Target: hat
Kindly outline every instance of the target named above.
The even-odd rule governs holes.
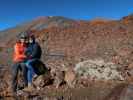
[[[28,34],[25,32],[21,32],[19,35],[19,39],[24,39],[28,38]]]

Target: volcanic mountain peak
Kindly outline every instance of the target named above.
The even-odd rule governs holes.
[[[65,28],[72,27],[77,21],[67,18],[60,16],[48,16],[44,17],[46,16],[42,16],[40,17],[39,17],[31,21],[25,22],[19,25],[18,25],[15,27],[5,30],[1,32],[0,33],[0,41],[4,41],[4,40],[8,41],[16,37],[19,33],[29,30],[33,30],[38,31],[49,28],[54,27]],[[6,36],[8,37],[5,37]]]
[[[71,19],[60,16],[49,16],[45,17],[39,17],[31,22],[30,29],[35,30],[40,30],[51,27],[64,27],[62,28],[72,26],[72,23],[73,25],[76,21]]]

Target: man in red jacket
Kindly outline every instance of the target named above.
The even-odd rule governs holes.
[[[14,51],[13,60],[14,63],[12,67],[12,86],[13,92],[16,92],[17,86],[17,77],[19,70],[21,70],[23,74],[24,84],[26,87],[27,85],[27,71],[25,63],[26,59],[25,51],[27,47],[26,39],[27,37],[26,36],[22,34],[20,37],[19,41],[17,42],[16,43],[14,47]]]

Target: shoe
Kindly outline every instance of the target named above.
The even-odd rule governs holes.
[[[22,90],[18,90],[20,91],[17,91],[17,96],[19,96],[23,94],[24,92]]]
[[[38,76],[36,73],[33,77],[33,80],[32,81],[36,80]]]
[[[28,87],[24,88],[23,91],[27,92],[31,92],[36,89],[30,84],[30,86],[28,83]]]

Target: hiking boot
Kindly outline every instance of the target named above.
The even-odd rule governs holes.
[[[34,89],[35,91],[35,89],[32,84],[28,84],[28,87],[24,88],[23,91],[28,92],[32,92]]]
[[[17,96],[19,96],[23,94],[24,92],[22,90],[18,90],[17,92]]]
[[[33,77],[33,81],[37,79],[38,75],[36,73]]]

